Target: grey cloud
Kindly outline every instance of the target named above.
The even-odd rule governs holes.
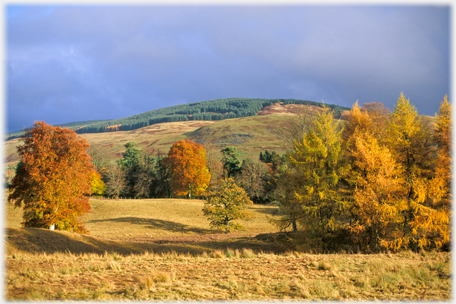
[[[8,130],[13,131],[33,123],[32,115],[17,112],[27,110],[27,105],[33,105],[35,115],[57,123],[79,120],[118,118],[174,104],[231,97],[292,98],[313,100],[350,106],[357,100],[364,102],[379,101],[392,108],[400,92],[404,92],[423,114],[434,115],[444,94],[449,94],[449,9],[429,6],[173,6],[133,6],[76,6],[36,7],[22,10],[7,17],[7,53],[8,65],[7,78]]]

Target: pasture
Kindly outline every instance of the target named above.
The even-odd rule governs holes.
[[[5,295],[8,300],[233,300],[449,300],[451,296],[451,253],[431,252],[414,253],[409,251],[396,254],[387,253],[366,255],[345,253],[331,254],[313,254],[309,252],[297,252],[288,238],[280,238],[277,229],[268,221],[276,207],[256,205],[250,209],[256,218],[249,221],[239,221],[247,229],[227,235],[211,228],[201,210],[205,201],[179,199],[116,200],[91,199],[92,211],[83,218],[90,235],[79,235],[75,233],[20,227],[22,210],[6,205]]]

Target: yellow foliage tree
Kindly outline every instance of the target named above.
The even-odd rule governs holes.
[[[395,239],[389,241],[383,240],[382,245],[392,250],[399,250],[403,248],[417,249],[422,248],[440,247],[442,243],[439,236],[439,227],[444,220],[441,215],[430,203],[431,174],[434,164],[431,147],[431,137],[430,132],[422,122],[415,108],[405,96],[401,93],[393,112],[393,118],[389,125],[390,136],[389,141],[389,146],[396,161],[402,168],[401,181],[401,194],[397,199],[403,201],[405,205],[401,213],[402,222],[397,227],[398,233]]]
[[[436,117],[434,140],[440,148],[437,161],[434,162],[430,132],[422,122],[414,106],[401,94],[391,116],[380,104],[368,104],[361,109],[356,102],[351,111],[343,135],[347,158],[351,166],[351,170],[348,179],[352,189],[351,196],[353,203],[351,211],[352,218],[350,228],[353,241],[359,245],[362,250],[369,251],[385,248],[395,251],[402,249],[437,248],[449,245],[449,233],[450,171],[449,140],[451,108],[445,97],[439,113]]]
[[[400,175],[402,170],[396,163],[388,149],[379,145],[377,139],[369,135],[364,135],[356,138],[355,141],[356,150],[353,151],[352,156],[354,159],[353,165],[357,169],[352,171],[357,173],[355,179],[356,186],[353,193],[354,207],[352,210],[353,220],[351,227],[351,232],[355,242],[358,243],[363,250],[372,251],[379,251],[381,242],[392,240],[395,237],[394,228],[403,221],[401,213],[406,207],[404,201],[397,196],[400,189]]]
[[[90,173],[89,178],[89,183],[92,191],[92,195],[99,196],[101,196],[103,194],[107,187],[106,188],[104,181],[103,183],[102,176],[95,170],[94,170]]]
[[[238,223],[234,223],[231,221],[242,219],[248,219],[252,218],[252,214],[247,211],[248,206],[253,204],[244,190],[236,184],[232,178],[229,178],[221,181],[211,189],[208,202],[206,202],[203,211],[204,215],[208,216],[210,221],[210,226],[223,230],[228,234],[233,230],[242,230],[243,226]]]
[[[340,241],[338,234],[345,224],[342,219],[349,206],[343,195],[340,180],[346,173],[347,169],[341,162],[341,127],[334,121],[333,113],[326,109],[317,115],[314,121],[314,128],[307,132],[301,140],[294,140],[294,150],[290,152],[289,156],[291,180],[295,178],[297,185],[294,190],[295,195],[300,207],[295,209],[296,200],[287,199],[280,203],[291,203],[289,210],[301,211],[300,222],[308,239],[313,241],[315,246],[330,250],[337,245],[335,241]]]
[[[398,189],[398,178],[400,170],[387,147],[381,144],[384,139],[383,133],[380,132],[380,125],[388,120],[388,115],[381,104],[367,104],[361,109],[356,101],[351,110],[348,120],[342,135],[345,148],[345,157],[350,162],[351,170],[346,178],[350,185],[349,197],[352,201],[350,228],[350,233],[353,241],[362,251],[378,251],[380,247],[380,241],[391,237],[391,227],[400,220],[401,201],[395,200]]]

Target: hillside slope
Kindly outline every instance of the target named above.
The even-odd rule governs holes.
[[[136,142],[139,148],[146,153],[155,154],[159,151],[163,153],[167,153],[172,144],[183,139],[189,139],[202,144],[208,147],[220,150],[229,146],[236,146],[242,159],[249,157],[253,159],[258,158],[259,153],[267,149],[285,153],[284,140],[280,134],[280,128],[286,126],[295,113],[304,113],[314,114],[322,109],[316,106],[296,105],[283,105],[275,104],[262,109],[257,116],[229,119],[217,121],[188,121],[161,123],[129,131],[121,131],[79,134],[89,142],[91,150],[98,150],[106,160],[113,160],[121,158],[125,150],[124,145],[128,142]],[[20,144],[20,139],[16,138],[5,142],[5,166],[14,166],[20,160],[15,148]]]
[[[77,129],[77,133],[96,133],[109,131],[126,130],[132,130],[159,123],[167,122],[188,121],[196,121],[200,120],[209,121],[215,121],[227,119],[255,116],[266,107],[280,103],[286,105],[292,104],[299,105],[304,105],[320,107],[324,106],[333,110],[336,116],[339,118],[341,111],[350,109],[345,107],[306,100],[286,99],[271,99],[249,98],[228,98],[226,99],[221,99],[197,102],[158,109],[127,117],[93,124]]]

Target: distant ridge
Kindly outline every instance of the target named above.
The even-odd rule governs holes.
[[[248,98],[229,98],[204,101],[158,109],[120,119],[111,120],[98,123],[90,124],[75,131],[78,133],[97,133],[109,131],[128,130],[133,130],[158,123],[194,120],[203,120],[210,121],[227,119],[254,116],[265,107],[278,102],[285,104],[299,104],[319,106],[322,107],[323,103],[307,100],[285,99],[270,99]],[[340,116],[340,112],[344,110],[350,110],[350,108],[327,104],[323,106],[333,109],[336,117]]]
[[[73,122],[61,124],[54,124],[54,126],[58,126],[76,130],[77,129],[81,127],[83,127],[87,125],[94,124],[102,122],[109,121],[110,120],[91,120],[87,121]],[[5,140],[9,140],[20,137],[23,133],[23,130],[19,131],[18,131],[7,133],[6,136]]]
[[[310,105],[330,108],[333,110],[336,117],[340,117],[341,111],[350,110],[350,108],[329,104],[306,100],[288,99],[271,99],[249,98],[228,98],[197,102],[158,109],[119,119],[107,120],[96,120],[59,124],[59,126],[74,129],[78,134],[89,133],[97,133],[122,130],[133,130],[158,123],[194,120],[202,120],[211,121],[252,116],[254,116],[265,107],[279,102],[283,104],[297,104]],[[7,134],[6,139],[7,140],[19,137],[24,131],[18,131]]]

